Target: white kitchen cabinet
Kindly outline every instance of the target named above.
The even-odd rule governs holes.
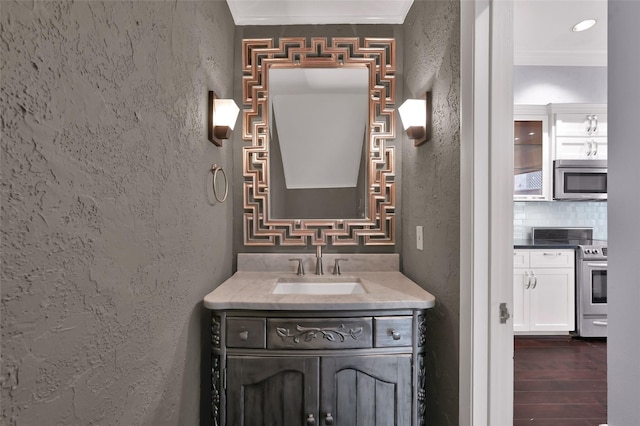
[[[552,190],[551,160],[549,134],[549,116],[547,107],[540,105],[514,105],[514,199],[523,201],[536,200],[551,200]]]
[[[555,148],[554,159],[607,159],[608,148],[607,127],[607,105],[593,104],[550,104],[553,123],[553,136]]]
[[[563,334],[575,329],[575,252],[571,249],[515,249],[514,254],[514,298],[513,315],[514,333],[519,334]]]

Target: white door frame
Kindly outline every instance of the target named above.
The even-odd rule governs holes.
[[[502,325],[499,319],[499,304],[505,301],[512,312],[513,294],[512,282],[513,276],[513,210],[512,205],[513,183],[513,89],[512,85],[513,51],[513,0],[461,0],[461,187],[460,318],[460,426],[508,426],[513,424],[513,339],[512,320]]]

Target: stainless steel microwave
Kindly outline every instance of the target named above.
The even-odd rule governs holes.
[[[554,161],[554,193],[553,198],[557,200],[607,200],[607,160],[586,160],[558,160]]]

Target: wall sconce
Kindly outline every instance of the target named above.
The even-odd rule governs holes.
[[[432,110],[431,103],[431,92],[426,92],[426,96],[421,99],[407,99],[398,109],[403,126],[409,138],[414,139],[414,145],[418,146],[431,139],[432,129],[432,125],[431,114]]]
[[[208,140],[218,146],[222,146],[222,142],[230,137],[236,122],[239,111],[239,109],[233,99],[218,99],[217,95],[213,91],[209,91],[208,100]]]

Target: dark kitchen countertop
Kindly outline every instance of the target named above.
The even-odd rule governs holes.
[[[530,238],[526,240],[514,240],[514,248],[517,249],[575,249],[578,247],[578,243],[573,244],[562,242],[547,241],[539,242],[534,243]]]

